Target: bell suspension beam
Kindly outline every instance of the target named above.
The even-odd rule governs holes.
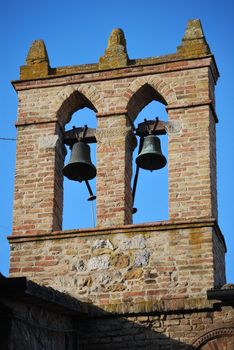
[[[74,128],[65,132],[64,131],[63,139],[63,143],[71,147],[73,146],[73,144],[77,142],[77,135],[79,139],[83,137],[83,141],[87,143],[95,143],[97,142],[96,137],[96,129],[94,128],[87,128],[87,129],[84,136],[84,127],[72,127]],[[165,135],[166,133],[166,122],[159,120],[158,121],[156,127],[155,124],[155,120],[147,120],[147,126],[145,122],[140,123],[136,129],[132,120],[131,123],[133,130],[135,134],[136,135],[140,137],[142,136],[146,136],[149,134],[149,130],[153,135]]]

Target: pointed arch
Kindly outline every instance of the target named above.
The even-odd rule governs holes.
[[[140,111],[149,103],[154,100],[163,103],[165,106],[176,101],[176,95],[175,93],[162,78],[152,76],[150,77],[142,77],[138,78],[131,83],[125,95],[127,102],[127,106],[126,108],[130,117],[134,120]]]
[[[102,96],[100,92],[96,90],[94,86],[85,86],[85,85],[78,88],[67,86],[58,93],[52,105],[52,109],[56,115],[56,117],[63,126],[69,122],[73,113],[78,110],[87,107],[96,112],[100,111],[101,106]]]
[[[234,342],[234,330],[233,323],[232,325],[226,326],[221,326],[218,328],[216,328],[204,333],[192,343],[192,346],[196,349],[206,349],[208,348],[204,346],[208,343],[213,341],[214,344],[214,341],[216,346],[215,348],[219,349],[223,349],[222,344],[222,340],[219,345],[219,339],[223,338],[232,337],[232,345]]]

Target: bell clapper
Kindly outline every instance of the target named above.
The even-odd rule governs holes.
[[[89,196],[88,201],[92,201],[96,199],[96,197],[93,193],[89,183],[88,180],[85,180],[86,185],[89,193],[90,194],[90,198]]]

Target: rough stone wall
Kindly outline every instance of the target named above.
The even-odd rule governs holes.
[[[145,308],[161,300],[204,296],[209,288],[225,283],[225,277],[223,273],[224,259],[224,244],[220,235],[211,222],[196,222],[176,224],[166,222],[159,225],[128,226],[117,229],[100,230],[96,229],[58,232],[53,235],[26,237],[11,239],[12,252],[11,257],[11,276],[15,277],[24,275],[37,283],[50,286],[60,291],[65,292],[85,301],[89,301],[110,311],[129,305]],[[213,234],[216,248],[219,252],[213,252]],[[217,254],[219,259],[213,259],[213,254]]]

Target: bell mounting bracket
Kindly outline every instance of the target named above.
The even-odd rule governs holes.
[[[79,140],[81,140],[87,143],[95,143],[97,142],[96,137],[96,129],[94,128],[90,128],[86,125],[83,127],[75,127],[74,125],[73,129],[64,132],[63,143],[71,147]],[[140,137],[144,137],[150,134],[155,135],[165,135],[166,133],[166,122],[162,121],[157,118],[154,120],[146,120],[145,118],[144,122],[140,123],[137,128],[134,127],[133,122],[131,123],[133,127],[135,135]]]
[[[77,127],[73,126],[73,129],[64,132],[63,143],[71,147],[70,148],[77,142],[82,140],[83,141],[87,143],[96,143],[97,141],[95,136],[96,132],[96,129],[94,128],[88,128],[86,124],[84,127]]]

